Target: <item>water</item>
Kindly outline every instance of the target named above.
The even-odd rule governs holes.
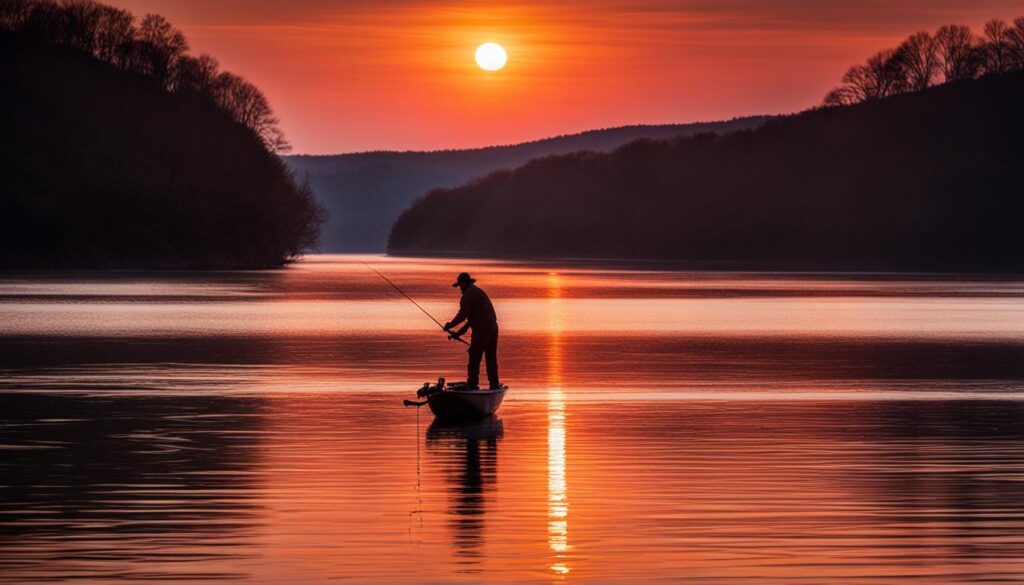
[[[460,379],[464,352],[355,258],[320,256],[281,272],[23,274],[0,278],[0,581],[212,580],[377,583],[762,582],[941,583],[1024,580],[1024,282],[1008,279],[934,277],[685,273],[654,266],[610,269],[578,264],[534,264],[367,258],[442,320],[454,313],[458,293],[447,286],[458,271],[470,270],[493,297],[502,323],[502,380],[513,387],[497,418],[468,426],[437,426],[428,412],[400,406],[422,382],[442,375]]]

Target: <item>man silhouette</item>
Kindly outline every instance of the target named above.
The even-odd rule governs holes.
[[[487,294],[474,284],[475,280],[467,273],[460,273],[452,286],[461,288],[462,294],[459,311],[452,320],[445,324],[444,328],[453,337],[459,337],[472,328],[472,336],[470,346],[468,350],[467,385],[470,389],[479,389],[479,373],[481,357],[486,355],[486,365],[488,380],[492,390],[500,387],[497,358],[498,324],[493,306]],[[455,332],[450,330],[464,321],[465,325]]]

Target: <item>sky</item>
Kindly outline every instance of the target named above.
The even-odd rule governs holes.
[[[213,54],[223,67],[256,83],[268,97],[296,153],[324,154],[374,150],[430,150],[507,144],[604,127],[717,120],[752,114],[794,112],[816,105],[849,66],[915,32],[951,23],[968,24],[978,32],[987,19],[1024,17],[1024,0],[579,0],[573,2],[546,0],[174,0],[103,0],[137,14],[160,13],[187,34],[192,52]],[[508,65],[500,71],[487,73],[474,64],[474,51],[483,42],[498,42],[508,51]]]

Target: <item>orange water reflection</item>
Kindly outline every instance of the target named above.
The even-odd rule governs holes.
[[[563,391],[564,349],[562,338],[564,331],[564,312],[561,303],[562,291],[561,278],[555,271],[548,274],[547,372],[548,394],[547,401],[548,439],[548,543],[553,555],[551,570],[558,575],[567,575],[571,571],[566,561],[566,554],[570,548],[568,537],[569,517],[569,504],[567,495],[566,452],[566,409]]]
[[[0,394],[0,419],[5,441],[0,492],[0,568],[7,580],[208,580],[389,583],[429,582],[502,583],[565,581],[624,583],[680,577],[739,584],[813,581],[941,583],[1020,580],[1024,575],[1024,484],[1018,480],[1024,473],[1024,401],[715,403],[694,401],[619,403],[509,402],[501,420],[465,427],[418,426],[414,413],[382,395],[279,395],[260,398],[49,396]]]
[[[0,279],[0,342],[0,572],[9,581],[207,580],[383,583],[503,583],[692,581],[748,584],[811,581],[853,583],[1023,581],[1024,568],[1024,289],[1014,281],[877,276],[718,275],[511,263],[381,260],[383,269],[445,318],[458,300],[447,281],[463,267],[476,274],[495,298],[502,321],[502,376],[513,387],[497,418],[468,426],[431,425],[430,414],[399,406],[422,381],[464,371],[464,350],[447,342],[421,314],[351,258],[315,258],[286,272],[74,276],[50,286],[35,274]],[[743,318],[711,323],[704,310],[730,311]],[[619,330],[622,318],[636,320],[645,333]]]

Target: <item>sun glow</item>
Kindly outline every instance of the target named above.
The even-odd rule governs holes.
[[[489,71],[497,71],[503,69],[507,62],[507,54],[505,50],[501,45],[491,42],[480,45],[477,49],[475,55],[476,62],[480,68]]]

